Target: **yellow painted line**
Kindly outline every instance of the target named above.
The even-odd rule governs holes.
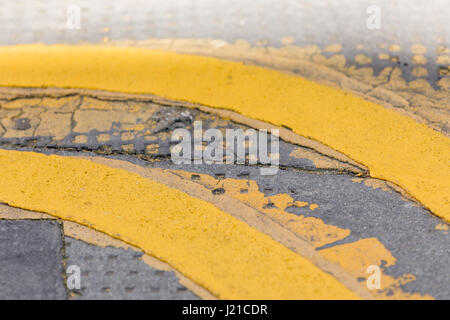
[[[368,167],[373,177],[388,180],[401,186],[436,214],[450,221],[449,181],[450,140],[441,134],[405,116],[351,94],[294,76],[259,67],[205,57],[178,54],[139,48],[91,46],[64,46],[25,45],[0,48],[0,86],[48,86],[99,89],[133,93],[149,93],[177,100],[183,100],[236,111],[245,116],[292,128],[294,132],[321,142],[343,153]]]
[[[129,243],[168,263],[185,275],[220,298],[227,299],[354,299],[359,298],[332,276],[313,265],[310,261],[288,249],[268,236],[252,228],[209,203],[167,186],[122,169],[116,169],[87,160],[56,156],[48,156],[36,153],[0,150],[0,200],[10,205],[34,211],[42,211],[61,218],[86,225]]]

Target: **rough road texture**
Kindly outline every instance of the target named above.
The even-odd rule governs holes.
[[[144,253],[130,249],[126,250],[118,248],[109,247],[103,248],[88,244],[82,241],[66,237],[65,242],[67,265],[78,265],[82,271],[82,287],[78,290],[71,290],[70,299],[162,299],[166,300],[171,299],[198,299],[198,297],[181,285],[174,273],[153,268],[140,259]]]
[[[431,127],[447,134],[449,129],[450,47],[450,26],[447,22],[450,10],[446,0],[427,2],[416,0],[405,3],[394,3],[388,0],[340,1],[270,1],[209,1],[205,0],[187,1],[135,1],[126,4],[120,0],[108,1],[65,1],[49,0],[33,1],[21,0],[2,3],[0,7],[0,44],[7,45],[33,43],[59,44],[102,43],[107,44],[147,46],[176,51],[196,51],[207,42],[212,42],[206,47],[207,53],[220,56],[224,45],[234,53],[229,57],[248,59],[248,57],[239,57],[239,52],[246,51],[254,56],[264,56],[264,60],[271,61],[276,57],[306,61],[335,70],[366,85],[363,92],[373,98],[388,102],[396,108],[404,110],[423,120]],[[366,26],[370,15],[367,11],[370,6],[377,6],[380,10],[380,29],[371,30]],[[80,7],[80,29],[68,28],[71,13],[68,9],[73,5]],[[154,39],[166,41],[155,46]],[[307,76],[298,70],[300,75]]]
[[[72,150],[97,151],[106,154],[134,154],[145,159],[170,158],[171,134],[176,128],[184,128],[190,131],[193,137],[193,121],[202,121],[204,131],[210,128],[220,129],[224,137],[227,129],[241,129],[245,132],[249,127],[237,124],[197,110],[178,107],[165,106],[149,102],[109,100],[77,94],[55,98],[38,95],[33,98],[24,98],[18,97],[0,101],[0,145],[7,147],[38,147]],[[297,147],[280,141],[280,165],[291,166],[305,170],[313,170],[317,169],[333,172],[347,171],[356,174],[366,174],[365,170],[352,163],[346,163],[308,148]]]
[[[202,120],[206,128],[248,128],[233,122],[193,109],[165,106],[152,102],[111,100],[107,101],[83,94],[54,98],[42,96],[24,98],[19,97],[2,102],[2,135],[0,142],[3,147],[67,155],[85,154],[121,159],[147,167],[170,169],[173,174],[203,186],[213,194],[231,196],[278,222],[314,247],[325,258],[341,266],[363,285],[368,277],[365,271],[368,264],[382,265],[384,287],[375,294],[377,298],[421,297],[427,295],[444,299],[449,296],[450,278],[446,269],[450,262],[447,250],[450,244],[450,237],[447,225],[417,204],[408,200],[386,183],[366,177],[364,170],[312,150],[281,142],[280,149],[282,170],[275,176],[261,176],[257,166],[221,165],[190,165],[176,166],[170,161],[171,133],[178,128],[192,129],[193,120]],[[77,240],[68,239],[65,246],[67,265],[78,264],[83,271],[83,288],[68,295],[73,298],[192,298],[195,296],[178,284],[173,274],[155,271],[136,258],[140,252],[120,249],[94,247]]]
[[[0,38],[1,44],[36,43],[67,43],[76,44],[82,42],[98,43],[119,40],[144,40],[152,38],[205,38],[226,40],[232,43],[237,40],[245,40],[262,48],[277,47],[285,44],[303,47],[313,45],[325,50],[323,59],[340,51],[350,64],[359,67],[368,65],[374,67],[376,75],[387,66],[398,66],[408,80],[423,76],[424,71],[433,84],[448,73],[446,54],[448,50],[450,28],[448,24],[449,8],[445,0],[437,0],[425,3],[419,0],[410,1],[405,5],[385,0],[344,1],[335,2],[323,0],[317,1],[265,0],[256,2],[247,0],[219,1],[198,0],[194,1],[150,1],[142,0],[125,3],[121,1],[56,0],[34,1],[21,0],[1,4],[0,29],[4,31]],[[370,30],[367,26],[367,8],[374,5],[381,9],[381,30]],[[80,6],[81,13],[80,29],[67,28],[68,8],[72,5]],[[423,67],[422,71],[413,70],[417,67]]]
[[[63,254],[62,250],[63,246],[62,240],[61,227],[59,223],[54,221],[31,221],[27,220],[19,221],[14,221],[0,220],[0,299],[64,299],[66,296],[62,262]]]
[[[434,216],[390,184],[369,178],[366,169],[310,148],[291,145],[282,141],[280,145],[281,173],[275,177],[261,177],[257,166],[175,166],[169,161],[171,132],[178,127],[192,130],[193,120],[202,120],[206,128],[249,128],[234,122],[196,110],[133,100],[107,99],[82,93],[59,96],[36,95],[31,91],[27,96],[1,94],[0,99],[0,147],[11,149],[30,150],[49,154],[106,156],[133,162],[142,166],[169,169],[173,174],[203,186],[214,195],[229,195],[276,221],[312,245],[326,259],[339,265],[363,285],[368,275],[364,271],[369,264],[381,265],[383,275],[383,289],[373,293],[376,298],[418,298],[428,295],[442,299],[450,298],[449,252],[450,242],[449,225]],[[284,69],[315,81],[323,81],[385,103],[399,111],[404,111],[436,130],[448,135],[450,113],[450,43],[449,7],[446,0],[427,2],[412,0],[404,6],[391,1],[289,1],[143,1],[70,1],[50,0],[30,1],[21,0],[1,3],[0,8],[0,44],[5,45],[42,42],[48,44],[102,43],[106,45],[134,45],[190,53],[205,54]],[[0,220],[0,298],[65,299],[196,298],[192,292],[181,285],[173,273],[153,268],[136,258],[142,254],[136,250],[97,246],[66,236],[60,221],[16,221]],[[80,265],[82,272],[82,289],[66,292],[64,268],[71,264]],[[377,5],[381,10],[381,30],[367,29],[367,7]],[[78,5],[81,10],[81,29],[67,28],[69,5]],[[19,219],[20,213],[5,214],[0,210],[0,219]],[[340,75],[327,72],[316,74],[315,69],[324,66]],[[315,68],[305,68],[299,61],[311,63]],[[37,213],[29,213],[34,217],[49,219]]]

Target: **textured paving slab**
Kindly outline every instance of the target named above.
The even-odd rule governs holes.
[[[75,43],[86,42],[97,43],[105,41],[129,39],[142,40],[153,38],[203,38],[222,39],[232,42],[243,39],[261,47],[280,46],[287,43],[301,46],[317,45],[324,49],[331,45],[342,44],[345,56],[358,65],[366,64],[364,57],[371,59],[378,70],[393,63],[390,58],[385,59],[385,55],[392,56],[407,78],[412,78],[414,52],[410,51],[411,46],[418,44],[428,49],[418,54],[427,58],[423,64],[429,72],[428,76],[433,82],[439,79],[439,66],[434,63],[438,55],[448,49],[450,30],[447,20],[450,8],[445,0],[426,2],[416,0],[400,3],[384,0],[368,0],[360,1],[344,0],[339,2],[323,0],[317,1],[265,0],[256,2],[247,0],[221,1],[198,0],[192,1],[148,1],[142,0],[125,3],[119,0],[109,1],[65,0],[25,1],[4,2],[1,7],[0,29],[5,30],[0,38],[1,44],[32,43],[36,42],[51,43]],[[68,9],[72,5],[80,6],[80,29],[67,29]],[[366,26],[370,14],[366,12],[371,5],[380,8],[380,30],[371,30]],[[333,53],[336,47],[330,47],[329,54]]]
[[[79,267],[81,272],[81,290],[72,290],[69,295],[69,299],[139,299],[164,300],[173,299],[180,300],[187,299],[194,300],[199,298],[180,283],[174,272],[155,269],[141,260],[143,252],[134,250],[109,247],[99,247],[73,238],[65,237],[65,253],[68,266],[75,265]]]
[[[28,220],[16,221],[0,220],[0,299],[66,299],[66,294],[63,274],[62,255],[62,249],[63,245],[62,240],[61,227],[57,221],[34,221]]]

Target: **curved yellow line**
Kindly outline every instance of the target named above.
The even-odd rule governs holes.
[[[36,153],[0,150],[0,201],[25,209],[44,212],[89,226],[125,241],[170,264],[191,279],[222,299],[354,299],[359,298],[337,280],[314,265],[308,260],[297,254],[265,235],[207,202],[190,196],[180,191],[122,169],[116,169],[87,160],[56,156],[48,156]]]
[[[368,167],[373,177],[391,181],[401,186],[436,214],[450,221],[449,181],[450,140],[441,134],[405,116],[351,94],[297,77],[259,67],[205,57],[185,55],[139,48],[88,46],[57,46],[31,45],[0,48],[0,86],[53,86],[98,89],[135,93],[150,93],[177,100],[185,100],[215,107],[233,110],[249,117],[292,128],[294,132],[321,142],[345,154]]]

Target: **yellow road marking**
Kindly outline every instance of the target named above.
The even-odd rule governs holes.
[[[249,206],[270,217],[279,223],[285,228],[292,231],[301,238],[305,240],[315,248],[323,246],[346,238],[350,233],[350,229],[343,229],[333,225],[327,224],[322,220],[314,217],[307,217],[300,215],[289,214],[285,211],[287,207],[291,206],[302,207],[310,206],[311,210],[317,209],[319,205],[301,201],[295,201],[289,194],[279,194],[271,196],[267,196],[260,190],[257,181],[227,178],[220,180],[206,174],[197,173],[198,178],[196,182],[210,189],[217,188],[223,188],[226,192],[227,196],[237,199]],[[180,170],[171,170],[169,171],[189,181],[193,173]],[[274,207],[267,207],[267,203],[272,203]],[[247,190],[243,194],[241,190]]]
[[[275,221],[280,222],[283,227],[290,230],[315,248],[344,239],[350,234],[350,230],[344,229],[334,226],[325,224],[323,220],[316,218],[292,215],[285,211],[287,207],[294,205],[300,207],[307,207],[311,210],[321,209],[318,204],[299,201],[294,201],[290,195],[281,193],[271,196],[267,196],[260,192],[255,181],[226,178],[216,178],[206,174],[196,173],[195,183],[203,185],[209,190],[220,187],[224,189],[227,196],[238,199],[247,205],[270,217]],[[368,278],[367,270],[369,266],[375,265],[380,267],[382,278],[379,290],[370,290],[370,294],[378,299],[432,299],[431,295],[423,295],[406,291],[400,286],[415,280],[415,276],[411,274],[404,274],[394,277],[384,273],[384,269],[395,264],[397,260],[384,246],[377,238],[365,238],[352,243],[338,244],[326,249],[316,251],[328,260],[338,265],[352,275],[361,287],[367,289],[366,282],[361,282],[361,278]],[[180,170],[166,170],[189,181],[193,173]],[[359,179],[374,188],[385,187],[382,181],[371,179]],[[268,202],[275,204],[273,208],[266,208]],[[349,284],[344,279],[337,277],[341,282]],[[240,193],[244,189],[246,193]],[[234,211],[240,211],[236,207]],[[249,222],[248,218],[243,221]],[[438,228],[442,229],[443,224]],[[261,228],[257,229],[264,232]]]
[[[411,274],[404,274],[394,277],[385,273],[385,269],[396,264],[397,260],[385,246],[376,238],[365,238],[349,243],[339,245],[318,251],[319,253],[331,261],[335,262],[357,278],[367,279],[369,275],[367,272],[369,266],[376,266],[380,267],[380,290],[374,290],[370,292],[378,299],[434,299],[429,294],[423,295],[419,293],[411,293],[401,289],[404,285],[415,280],[415,276]]]
[[[205,57],[178,54],[147,49],[93,46],[56,46],[31,45],[4,47],[0,49],[0,86],[51,86],[100,89],[133,93],[150,93],[177,100],[184,100],[236,111],[245,116],[292,128],[294,132],[321,142],[368,166],[373,177],[388,180],[401,186],[436,214],[450,221],[449,180],[450,139],[405,116],[351,94],[297,77],[281,73],[273,70]]]
[[[116,169],[87,160],[56,156],[48,156],[36,153],[0,150],[0,200],[10,205],[34,211],[42,211],[61,218],[86,225],[121,239],[170,264],[188,277],[220,298],[231,299],[352,299],[359,298],[333,277],[319,269],[308,260],[283,246],[269,237],[219,209],[209,203],[167,186],[121,169]]]
[[[86,243],[104,248],[107,247],[113,247],[128,250],[140,250],[120,240],[116,239],[96,230],[74,222],[65,220],[63,223],[63,231],[65,237],[69,237],[86,242]],[[201,287],[169,265],[147,254],[143,254],[140,259],[153,268],[160,270],[174,272],[180,283],[200,298],[206,300],[217,300],[217,297],[213,296],[210,292]],[[11,220],[15,221],[20,220],[54,220],[58,218],[45,213],[29,211],[9,206],[4,204],[0,204],[0,220]],[[71,297],[76,295],[72,292],[70,292]]]

